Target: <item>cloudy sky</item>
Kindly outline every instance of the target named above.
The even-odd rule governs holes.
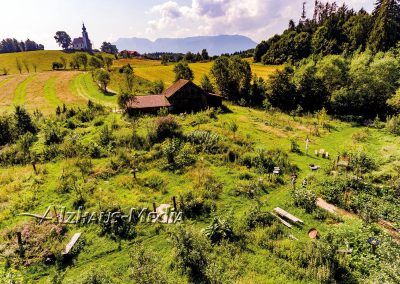
[[[314,1],[298,0],[172,0],[168,1],[154,0],[16,0],[3,3],[0,12],[0,38],[13,37],[20,39],[28,38],[44,44],[47,49],[59,49],[53,38],[56,31],[65,30],[72,38],[80,35],[83,20],[95,47],[99,47],[103,41],[114,41],[120,37],[145,37],[153,40],[160,37],[182,37],[204,35],[237,34],[248,36],[258,42],[284,30],[290,19],[298,20],[300,16],[303,2],[307,2],[307,12],[311,17]],[[348,6],[357,10],[363,8],[370,12],[373,8],[374,0],[345,0]],[[338,0],[337,3],[343,3],[343,0]]]

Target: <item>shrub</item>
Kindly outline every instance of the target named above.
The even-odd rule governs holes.
[[[110,213],[117,212],[121,212],[121,214],[116,214],[111,222],[99,222],[101,230],[100,232],[100,236],[107,235],[114,241],[126,240],[130,240],[136,237],[137,233],[135,227],[136,224],[133,222],[129,222],[121,216],[125,215],[123,211],[119,208],[112,208],[109,210],[105,210],[106,216]]]
[[[222,192],[223,184],[218,181],[209,169],[204,167],[205,166],[200,165],[194,170],[193,179],[193,186],[195,190],[199,191],[204,198],[214,199],[218,199],[219,196]]]
[[[68,193],[77,189],[77,183],[79,178],[77,174],[73,169],[69,168],[64,168],[61,175],[58,180],[58,186],[57,188],[58,192],[63,193]]]
[[[385,127],[388,132],[397,136],[399,136],[400,134],[400,115],[398,115],[396,116],[388,117],[387,120]]]
[[[300,154],[301,152],[299,145],[294,139],[291,139],[290,141],[291,145],[291,149],[289,150],[293,153],[297,153]]]
[[[313,212],[316,208],[316,204],[317,196],[311,191],[304,188],[300,188],[295,190],[294,190],[292,194],[294,201],[295,206],[300,207],[306,210],[307,214]]]
[[[372,157],[366,153],[363,149],[360,148],[356,150],[349,153],[350,159],[349,166],[355,173],[359,174],[363,174],[371,171],[375,169],[376,169],[377,166],[375,162]]]
[[[98,271],[91,271],[85,275],[81,276],[82,280],[80,283],[81,284],[109,284],[113,283],[113,282],[110,277],[105,274],[105,273]]]
[[[144,184],[145,186],[157,191],[160,191],[161,189],[164,185],[164,181],[162,177],[158,175],[154,174],[146,178]]]
[[[17,147],[24,153],[29,153],[29,150],[32,145],[37,139],[37,137],[31,133],[29,132],[28,132],[21,136],[17,142]]]
[[[186,140],[191,143],[197,146],[197,151],[205,152],[209,153],[216,154],[220,149],[219,141],[221,140],[220,136],[216,134],[209,131],[204,131],[198,130],[192,132],[187,135],[186,136]]]
[[[113,137],[112,132],[109,128],[108,125],[105,125],[101,128],[99,136],[99,141],[101,146],[106,147],[113,141]]]
[[[363,130],[361,131],[355,132],[352,136],[353,141],[360,143],[361,142],[366,142],[370,135],[370,133],[368,129],[367,130]]]
[[[250,211],[246,217],[245,222],[247,229],[253,229],[260,226],[268,226],[272,225],[275,220],[274,216],[268,212],[262,212],[258,206]]]
[[[185,227],[179,226],[175,232],[173,232],[171,236],[174,247],[174,255],[176,260],[176,264],[181,271],[188,274],[191,282],[196,283],[208,283],[206,275],[206,268],[209,262],[207,254],[211,249],[207,240],[203,236],[198,234],[193,231],[185,229]]]
[[[194,193],[190,191],[180,196],[179,206],[185,218],[196,218],[200,216],[208,216],[211,212],[215,210],[215,205],[213,202],[205,201],[201,196],[197,195],[194,194]]]
[[[42,131],[43,131],[44,137],[44,141],[46,145],[57,144],[61,143],[63,139],[63,136],[61,132],[60,128],[57,123],[53,122],[49,120],[50,121],[47,121]]]
[[[130,255],[131,261],[131,278],[135,283],[150,284],[162,284],[167,283],[166,277],[159,269],[158,265],[155,260],[158,259],[152,252],[147,250],[144,246],[140,245],[136,245],[132,251]]]
[[[0,146],[2,146],[12,142],[13,140],[13,134],[12,136],[13,128],[13,124],[12,120],[10,116],[1,116],[0,119]]]
[[[87,149],[88,151],[89,156],[94,159],[98,159],[102,157],[103,156],[102,151],[103,153],[103,148],[96,143],[95,142],[91,142],[93,143],[90,143]]]
[[[64,67],[62,63],[58,62],[53,62],[52,65],[52,70],[56,70],[63,69],[63,67]]]
[[[3,147],[0,151],[0,165],[4,166],[17,165],[21,165],[29,163],[31,161],[30,157],[31,156],[26,153],[20,150],[18,146],[16,145],[8,145]]]
[[[161,142],[168,138],[180,137],[181,135],[181,127],[177,121],[176,120],[174,116],[170,115],[167,116],[158,118],[156,122],[156,136],[158,141]]]
[[[23,106],[16,106],[15,109],[14,114],[15,126],[17,133],[17,134],[21,135],[27,132],[32,132],[30,133],[36,134],[37,130],[36,126],[34,124],[30,115]]]
[[[232,227],[230,223],[226,220],[221,220],[217,218],[214,218],[210,225],[206,227],[203,231],[203,232],[208,239],[213,243],[219,243],[224,239],[232,240],[234,239],[234,235]]]

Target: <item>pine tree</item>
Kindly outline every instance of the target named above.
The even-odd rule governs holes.
[[[377,0],[373,14],[374,20],[373,28],[371,32],[369,40],[369,44],[370,48],[374,51],[386,51],[395,46],[400,39],[400,0]]]

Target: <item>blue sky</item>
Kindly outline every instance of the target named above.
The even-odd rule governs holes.
[[[181,37],[203,35],[236,34],[246,35],[258,42],[276,33],[282,32],[290,19],[298,20],[302,7],[303,0],[171,0],[167,1],[155,0],[16,0],[3,2],[0,14],[0,38],[14,37],[20,40],[28,38],[44,44],[47,49],[59,49],[53,38],[56,31],[65,30],[72,38],[80,35],[83,20],[95,47],[99,47],[103,41],[113,41],[121,37],[143,37],[151,39],[162,37]],[[362,7],[369,11],[373,10],[373,0],[347,0],[347,5],[358,10]],[[311,15],[314,1],[307,1],[307,11]],[[340,0],[337,3],[344,3]]]

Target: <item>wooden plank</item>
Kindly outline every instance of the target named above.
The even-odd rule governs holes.
[[[271,214],[280,220],[283,224],[289,228],[290,228],[293,226],[287,222],[275,214],[273,213],[271,213]]]
[[[303,224],[304,222],[298,218],[282,209],[278,207],[277,206],[274,210],[277,214],[290,220],[297,223],[301,223]]]
[[[65,249],[63,253],[64,255],[69,254],[71,250],[76,243],[79,239],[81,235],[80,231],[79,233],[74,234],[69,243],[67,244]]]

